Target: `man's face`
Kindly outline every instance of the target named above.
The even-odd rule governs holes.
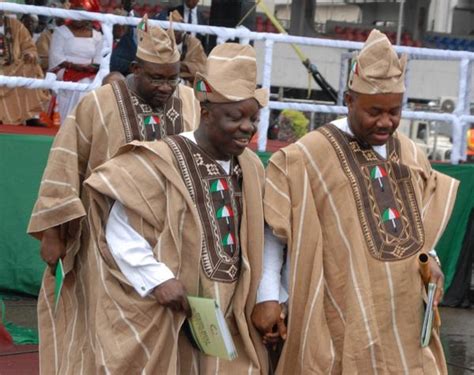
[[[252,137],[256,133],[259,117],[259,107],[256,99],[247,99],[239,102],[225,103],[209,103],[204,105],[201,114],[201,125],[198,131],[205,134],[204,140],[207,145],[208,151],[218,160],[227,160],[234,156],[240,155],[248,145]]]
[[[349,92],[345,96],[345,100],[347,104],[349,113],[348,116],[350,126],[354,134],[359,140],[364,141],[373,146],[384,145],[395,131],[399,125],[401,113],[403,94],[374,94],[372,95]]]
[[[185,0],[185,3],[188,8],[191,9],[195,8],[198,5],[199,1],[200,0]]]
[[[159,64],[143,61],[138,62],[140,63],[135,63],[132,69],[135,76],[136,86],[138,93],[146,103],[153,107],[160,107],[165,104],[174,92],[179,81],[180,62],[165,64]]]

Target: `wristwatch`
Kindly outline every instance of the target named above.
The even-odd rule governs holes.
[[[428,254],[431,257],[435,260],[439,267],[441,267],[441,263],[439,258],[435,249],[433,249],[429,251]]]

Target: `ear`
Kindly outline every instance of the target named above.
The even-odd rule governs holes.
[[[139,63],[136,61],[132,61],[130,65],[130,69],[132,73],[137,74],[139,73],[140,67]]]
[[[344,100],[346,104],[349,109],[352,109],[352,107],[354,103],[355,98],[354,97],[350,91],[346,91],[344,94]]]
[[[206,105],[202,105],[204,106],[201,106],[201,121],[208,123],[211,116],[211,112],[207,106]]]

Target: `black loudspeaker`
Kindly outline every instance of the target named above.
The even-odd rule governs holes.
[[[253,8],[242,24],[243,25],[251,30],[255,30],[256,9],[255,4],[255,0],[213,0],[211,7],[209,24],[211,25],[229,27],[236,27],[243,17]]]
[[[220,26],[232,28],[236,27],[239,23],[251,30],[255,30],[256,16],[255,0],[212,0],[212,3],[210,12],[209,25],[216,26]],[[210,36],[209,37],[209,46],[208,44],[209,51],[216,45],[216,36]],[[245,19],[242,23],[241,21],[245,16]]]

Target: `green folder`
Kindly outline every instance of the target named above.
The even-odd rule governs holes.
[[[55,305],[54,312],[56,313],[57,308],[62,288],[64,281],[65,274],[64,271],[62,260],[60,259],[57,264],[55,272],[55,295],[54,293],[55,299]]]
[[[216,301],[212,299],[188,296],[188,300],[192,310],[192,317],[188,319],[190,330],[196,344],[202,352],[208,355],[217,357],[228,360],[232,360],[237,358],[237,352],[231,335],[223,314]]]

